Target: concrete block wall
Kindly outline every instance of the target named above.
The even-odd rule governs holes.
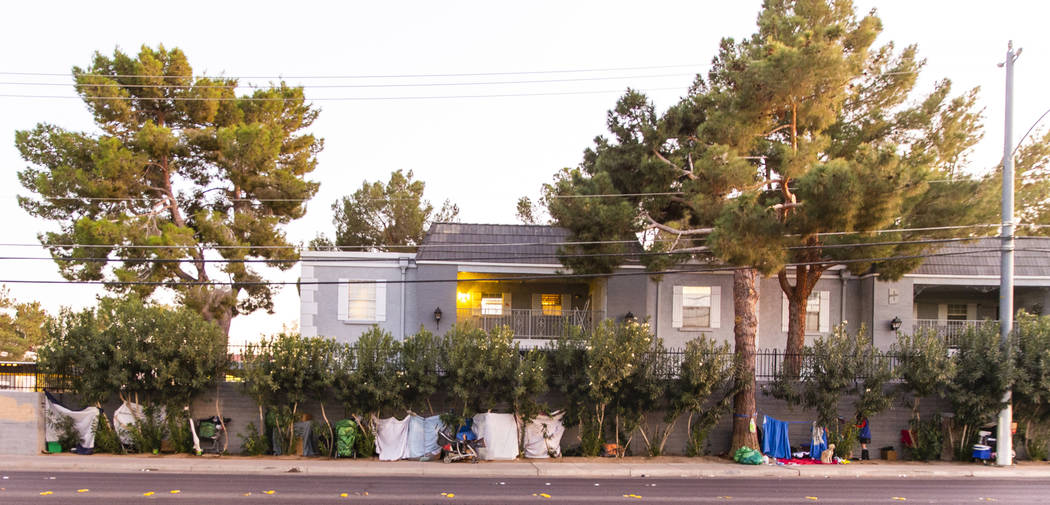
[[[0,454],[23,454],[27,455],[38,454],[44,449],[44,423],[43,402],[41,393],[2,391],[0,395]]]

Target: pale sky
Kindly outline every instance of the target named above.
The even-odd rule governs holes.
[[[73,65],[88,66],[94,50],[110,55],[115,47],[135,55],[142,44],[182,48],[197,74],[260,77],[240,79],[241,85],[264,85],[285,75],[289,84],[306,86],[307,98],[360,98],[353,100],[317,100],[322,112],[310,131],[326,140],[312,179],[322,184],[305,217],[286,229],[291,240],[306,242],[319,231],[332,235],[330,203],[360,187],[363,180],[387,179],[394,169],[412,170],[426,185],[426,195],[435,205],[447,198],[459,204],[462,222],[515,223],[515,201],[522,195],[534,197],[561,167],[575,166],[595,136],[604,133],[605,113],[628,86],[647,92],[659,111],[674,103],[714,55],[721,37],[745,37],[752,33],[761,1],[609,1],[449,2],[427,1],[350,2],[210,2],[9,2],[0,24],[0,95],[75,96],[67,73]],[[985,139],[971,156],[974,172],[996,165],[1002,154],[1004,72],[995,65],[1003,60],[1008,39],[1025,50],[1016,65],[1015,142],[1050,105],[1050,95],[1044,92],[1050,79],[1049,1],[856,1],[859,13],[876,6],[885,28],[879,43],[916,44],[928,63],[919,86],[928,91],[936,79],[951,77],[958,92],[978,85],[986,117]],[[26,166],[13,146],[14,132],[46,121],[73,130],[94,130],[89,113],[80,100],[0,97],[0,210],[6,223],[3,244],[37,244],[36,233],[53,225],[30,218],[14,201],[22,189],[15,174]],[[299,301],[294,288],[285,288],[277,298],[277,314],[235,318],[230,341],[240,342],[298,324]],[[8,284],[15,299],[42,301],[50,311],[64,305],[79,308],[93,303],[97,288],[88,286]],[[61,280],[51,261],[2,260],[0,280]],[[39,247],[2,246],[0,256],[47,256]],[[423,75],[439,77],[347,79],[307,79],[300,76]],[[592,72],[546,72],[652,66],[661,68]],[[484,85],[463,83],[540,80],[557,82]],[[299,270],[272,274],[272,280],[296,280]],[[319,88],[332,84],[383,85],[369,88]],[[440,77],[467,73],[521,73],[514,75]],[[463,95],[542,95],[469,99]],[[64,73],[60,77],[13,75],[9,73]],[[63,86],[15,85],[26,82],[67,84]]]

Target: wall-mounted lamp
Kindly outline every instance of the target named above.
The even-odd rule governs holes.
[[[891,330],[895,332],[899,330],[902,324],[902,320],[898,317],[894,317],[890,322],[890,326]]]
[[[625,314],[624,319],[625,322],[634,322],[636,318],[634,314],[630,311]]]
[[[442,318],[442,312],[439,306],[438,308],[436,308],[433,314],[435,320],[439,325]]]

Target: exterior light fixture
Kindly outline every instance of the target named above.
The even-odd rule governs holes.
[[[894,317],[890,322],[890,326],[891,330],[895,332],[899,330],[902,324],[902,320],[898,317]]]
[[[634,314],[630,311],[625,314],[624,319],[625,322],[634,322],[636,318]]]
[[[439,306],[438,308],[436,308],[433,314],[434,316],[435,321],[439,324],[442,318],[442,312]]]

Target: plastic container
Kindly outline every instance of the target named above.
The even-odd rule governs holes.
[[[974,459],[987,460],[991,459],[991,447],[986,445],[980,444],[975,444],[973,447],[972,458]]]
[[[51,453],[59,453],[63,451],[59,442],[46,442],[46,452]]]

